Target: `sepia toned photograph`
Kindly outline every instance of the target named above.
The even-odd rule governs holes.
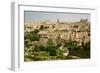
[[[24,11],[24,62],[39,61],[46,61],[63,60],[68,60],[85,59],[90,59],[91,55],[90,54],[91,47],[90,46],[91,41],[90,39],[91,33],[90,28],[91,24],[90,19],[90,14],[86,13],[75,13],[59,12],[55,12],[37,11]]]

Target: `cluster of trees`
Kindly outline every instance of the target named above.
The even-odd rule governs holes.
[[[31,51],[27,52],[30,53],[31,52],[33,53],[31,54],[35,56],[31,56],[30,55],[26,57],[25,58],[25,59],[30,58],[32,60],[38,61],[41,60],[47,60],[53,57],[58,55],[59,54],[60,56],[59,51],[60,51],[53,41],[52,39],[49,39],[46,46],[45,46],[41,44],[39,45],[40,44],[33,45],[36,47],[33,47]],[[29,46],[28,44],[28,48],[31,48]],[[31,46],[32,46],[32,45],[31,44]]]
[[[27,59],[33,60],[33,61],[48,60],[64,59],[72,59],[71,55],[72,56],[77,56],[81,58],[90,58],[90,41],[88,42],[84,45],[78,46],[78,44],[77,46],[78,42],[70,40],[71,41],[62,41],[62,39],[58,37],[58,38],[57,40],[49,39],[48,40],[47,44],[46,46],[42,44],[37,44],[33,45],[32,42],[37,41],[38,43],[41,38],[41,36],[37,34],[40,30],[37,29],[31,32],[25,32],[24,35],[24,46],[25,50],[24,53],[28,53],[28,55],[25,55],[24,60],[27,61]],[[68,56],[64,56],[63,53],[63,52],[60,48],[62,45],[64,50],[65,49],[67,48],[69,50],[69,54]],[[44,28],[44,26],[41,26],[40,29],[43,30]],[[30,51],[27,51],[28,50]]]
[[[78,46],[77,43],[79,42],[71,41],[70,42],[66,42],[64,46],[68,48],[70,52],[69,55],[72,56],[74,55],[75,56],[82,58],[90,58],[90,41],[88,42],[84,45]]]
[[[64,41],[62,43],[60,39],[58,39],[55,44],[54,41],[52,39],[48,39],[47,45],[45,46],[44,47],[43,43],[34,45],[33,46],[31,42],[34,41],[39,41],[41,39],[39,35],[38,36],[35,32],[31,32],[29,33],[25,33],[25,42],[24,40],[25,44],[25,47],[27,47],[27,49],[33,48],[31,49],[33,50],[26,52],[29,53],[31,52],[31,55],[29,55],[25,56],[25,60],[26,62],[27,60],[26,59],[29,58],[34,61],[47,60],[53,60],[57,59],[55,60],[60,59],[72,59],[71,56],[77,56],[81,58],[89,58],[90,56],[90,42],[88,42],[84,45],[80,46],[77,45],[78,42],[74,41]],[[69,55],[67,57],[62,54],[63,52],[63,51],[59,49],[63,44],[63,50],[65,48],[66,50],[66,47],[69,51]]]

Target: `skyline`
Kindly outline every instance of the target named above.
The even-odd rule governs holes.
[[[58,19],[61,21],[68,22],[72,22],[79,21],[81,19],[88,19],[89,22],[90,20],[90,14],[82,13],[69,13],[65,12],[67,13],[63,12],[46,12],[40,11],[42,12],[38,11],[24,11],[24,22],[28,22],[41,21],[49,20],[56,21]]]

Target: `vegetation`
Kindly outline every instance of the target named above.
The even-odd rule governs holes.
[[[56,29],[56,27],[54,24],[51,28],[48,26],[46,26],[42,24],[39,28],[33,29],[33,30],[29,32],[29,31],[24,32],[24,61],[26,62],[31,61],[35,61],[50,60],[60,60],[73,59],[77,59],[90,58],[90,39],[88,42],[84,43],[85,39],[88,39],[82,35],[81,42],[74,39],[71,39],[73,38],[71,37],[76,38],[72,36],[75,36],[77,32],[78,33],[81,34],[81,33],[88,32],[89,35],[86,36],[90,37],[90,31],[86,31],[89,29],[86,30],[86,26],[85,24],[83,29],[83,25],[81,30],[81,28],[81,27],[79,28],[80,30],[76,31],[75,29],[78,29],[79,26],[78,25],[74,25],[72,30],[71,31],[67,29],[61,29],[63,30]],[[70,31],[69,37],[71,38],[67,39],[66,40],[67,36],[63,38],[61,37],[61,33],[66,34],[64,33],[69,33]],[[42,31],[45,30],[49,32],[46,34],[37,34],[41,31]],[[84,21],[82,20],[81,19],[80,23],[83,24]],[[55,29],[55,31],[52,31],[52,34],[50,29]],[[28,29],[30,29],[29,27]],[[55,36],[54,34],[55,32]],[[56,35],[56,39],[55,37]]]

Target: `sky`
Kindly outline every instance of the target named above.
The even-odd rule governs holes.
[[[90,22],[90,14],[80,13],[69,13],[65,12],[67,13],[62,12],[64,13],[58,12],[47,12],[33,11],[24,11],[24,22],[28,22],[41,21],[49,20],[56,21],[58,19],[60,20],[58,21],[64,22],[62,21],[67,22],[73,22],[78,21],[82,18],[83,19],[88,19]]]

